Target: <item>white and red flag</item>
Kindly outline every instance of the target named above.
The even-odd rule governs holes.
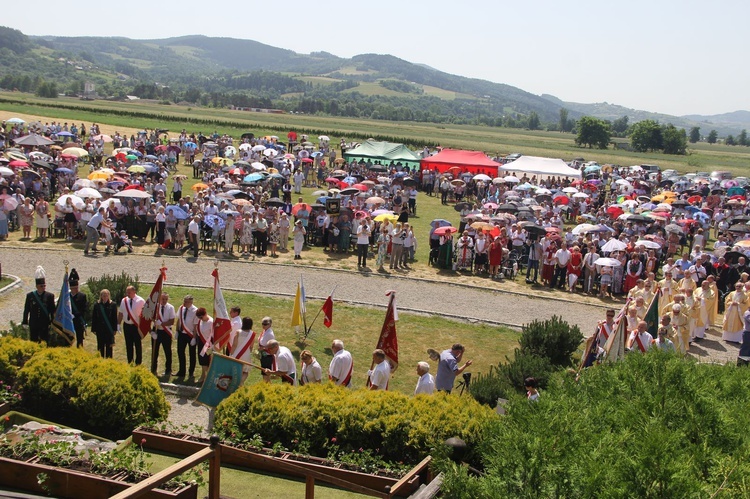
[[[162,291],[163,283],[166,279],[166,267],[162,267],[158,278],[147,300],[146,300],[142,310],[138,325],[141,339],[145,338],[150,333],[152,323],[157,317],[157,310],[160,303],[160,299]]]
[[[214,309],[213,338],[213,344],[216,349],[224,348],[229,341],[232,328],[231,322],[220,286],[218,267],[211,272],[214,277]]]

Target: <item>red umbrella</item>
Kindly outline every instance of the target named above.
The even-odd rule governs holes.
[[[229,172],[230,175],[244,175],[245,173],[243,169],[241,168],[234,168],[233,170],[232,168]]]
[[[558,235],[561,231],[560,228],[556,227],[547,227],[546,230],[547,233],[558,233]]]
[[[567,205],[570,203],[570,199],[566,196],[562,195],[554,198],[553,201],[554,204],[560,204]]]
[[[155,151],[160,152],[166,152],[167,150],[167,146],[165,145],[160,145],[155,148]]]
[[[114,156],[116,160],[120,161],[124,161],[123,162],[127,160],[126,154],[122,152],[119,152]]]
[[[581,180],[577,180],[573,182],[572,181],[571,186],[577,187],[583,184],[583,181]]]
[[[304,158],[300,161],[304,163],[313,163],[314,161],[312,159],[308,158]]]
[[[698,203],[702,201],[702,197],[699,195],[695,195],[688,198],[687,201],[692,204],[693,203]]]
[[[610,206],[606,211],[612,218],[616,218],[623,214],[625,212],[620,207],[614,206]]]
[[[499,236],[501,232],[499,227],[495,226],[494,228],[489,231],[490,234],[493,238]]]
[[[133,185],[129,185],[122,190],[137,190],[142,191],[146,190],[140,185],[134,184]]]
[[[303,209],[307,210],[305,211],[311,212],[312,208],[309,204],[305,203],[296,203],[292,208],[292,214],[296,216],[299,211]]]
[[[366,185],[360,183],[356,183],[351,186],[353,188],[355,188],[363,192],[365,192],[369,190],[369,187]]]
[[[733,195],[735,196],[731,196],[730,199],[737,200],[745,200],[745,196],[741,195]],[[12,166],[12,161],[11,164]]]
[[[357,211],[354,216],[358,219],[367,217],[369,214],[368,212],[364,211]]]
[[[7,164],[12,167],[27,167],[29,166],[28,162],[19,160],[14,160]]]
[[[340,180],[336,178],[333,177],[329,177],[325,179],[325,182],[330,183],[340,184]]]
[[[437,228],[433,232],[433,234],[440,236],[456,233],[457,232],[457,228],[450,226],[445,226]]]

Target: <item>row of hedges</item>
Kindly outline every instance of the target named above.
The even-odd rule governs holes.
[[[459,397],[441,393],[431,396],[410,397],[400,393],[387,391],[349,390],[330,384],[307,385],[297,388],[285,384],[277,385],[259,383],[241,388],[216,409],[215,430],[225,439],[239,443],[255,441],[258,435],[264,440],[282,445],[291,450],[300,450],[322,457],[341,451],[346,452],[369,451],[389,462],[411,464],[417,463],[448,438],[457,435],[466,441],[470,449],[476,449],[484,437],[484,428],[489,421],[497,418],[493,411],[479,404],[469,397]],[[478,461],[477,454],[470,454],[468,460]]]
[[[168,416],[169,407],[156,379],[143,367],[134,367],[109,359],[104,359],[80,349],[62,348],[46,348],[36,343],[12,337],[1,337],[0,342],[0,378],[14,385],[15,389],[21,393],[23,409],[33,415],[108,438],[118,439],[127,437],[135,427],[152,420],[163,420]]]

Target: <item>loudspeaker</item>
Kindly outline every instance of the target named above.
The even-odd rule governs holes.
[[[330,198],[326,200],[326,210],[327,214],[332,215],[338,215],[340,212],[340,198]]]

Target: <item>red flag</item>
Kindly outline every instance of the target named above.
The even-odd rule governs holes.
[[[390,297],[389,305],[387,309],[384,323],[382,327],[381,332],[376,348],[381,349],[385,352],[387,358],[394,371],[398,365],[398,346],[396,328],[396,322],[398,319],[398,314],[395,303],[395,291],[390,291],[385,295]]]
[[[152,322],[156,317],[157,308],[159,304],[162,291],[163,283],[166,278],[166,266],[160,269],[159,276],[150,294],[143,307],[139,321],[139,332],[142,340],[150,333]]]
[[[231,320],[228,314],[226,306],[220,286],[218,268],[211,273],[214,277],[214,312],[213,335],[213,343],[216,349],[221,349],[229,342],[231,330]]]
[[[324,322],[325,327],[330,328],[332,324],[333,304],[332,296],[329,295],[324,303],[322,307],[322,311],[324,315],[323,324]]]

